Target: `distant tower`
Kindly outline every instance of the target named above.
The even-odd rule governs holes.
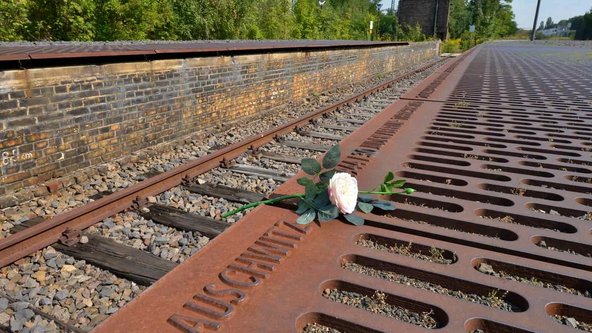
[[[428,36],[434,36],[442,40],[448,39],[448,24],[450,1],[448,0],[400,0],[398,7],[398,20],[401,25],[407,25],[412,27],[419,23],[423,33]]]
[[[392,0],[391,5],[391,13],[394,13],[396,8],[396,0]]]

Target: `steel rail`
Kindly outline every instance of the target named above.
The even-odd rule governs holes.
[[[318,117],[347,105],[361,100],[415,74],[426,70],[445,60],[439,59],[412,71],[402,74],[391,80],[384,82],[343,100],[317,110],[287,123],[266,131],[259,135],[254,135],[215,152],[138,183],[93,202],[56,216],[44,222],[21,231],[0,240],[0,268],[8,265],[18,260],[58,241],[62,234],[68,229],[82,230],[106,218],[131,207],[135,201],[158,194],[180,184],[186,178],[192,178],[219,166],[222,162],[236,158],[246,151],[265,145],[279,136],[288,133]]]

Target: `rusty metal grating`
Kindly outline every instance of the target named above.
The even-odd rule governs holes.
[[[344,332],[574,332],[566,323],[592,324],[592,98],[592,69],[592,61],[577,54],[590,52],[584,49],[524,46],[520,44],[488,44],[447,66],[341,143],[349,158],[340,167],[356,171],[361,188],[369,188],[380,182],[385,172],[394,169],[418,191],[412,196],[394,196],[398,210],[366,215],[367,225],[356,227],[337,222],[304,227],[294,224],[296,216],[290,211],[273,207],[258,208],[207,247],[157,283],[138,299],[97,328],[99,332],[156,330],[160,332],[283,332],[300,331],[314,322]],[[334,292],[374,300],[378,290],[383,311],[367,311],[352,303],[334,297]],[[284,194],[301,190],[293,179],[279,189]]]
[[[255,51],[293,50],[356,47],[375,47],[409,45],[407,42],[384,42],[319,40],[311,41],[292,41],[200,41],[168,42],[111,42],[107,43],[101,42],[64,42],[8,43],[0,44],[0,61],[22,61],[29,60],[70,58],[128,56],[145,56],[171,53],[180,54],[184,53],[191,54],[223,53],[228,52]]]

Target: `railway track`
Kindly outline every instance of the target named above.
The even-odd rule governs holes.
[[[413,196],[390,196],[398,208],[391,212],[377,210],[365,215],[366,225],[358,227],[336,221],[327,224],[302,226],[295,223],[297,214],[281,207],[261,206],[155,284],[140,297],[98,326],[96,332],[128,331],[197,332],[211,331],[242,332],[429,332],[572,332],[592,330],[592,264],[590,247],[591,165],[590,145],[591,77],[592,60],[581,60],[588,50],[515,43],[495,43],[481,46],[457,61],[448,64],[340,142],[344,157],[337,168],[355,174],[361,188],[371,188],[382,181],[383,175],[394,168],[416,191]],[[280,195],[301,191],[293,178],[273,192]]]
[[[396,85],[401,82],[416,80],[418,76],[425,76],[443,63],[438,60],[272,129],[225,146],[213,147],[203,157],[166,171],[153,170],[145,175],[146,179],[121,191],[99,193],[93,202],[47,219],[37,218],[28,220],[14,226],[7,237],[0,239],[0,267],[4,267],[5,279],[3,289],[13,294],[0,295],[7,303],[2,310],[9,308],[12,313],[5,330],[32,329],[24,324],[42,320],[53,321],[61,330],[77,332],[93,327],[164,275],[231,225],[215,217],[243,203],[264,198],[298,171],[300,158],[318,156],[358,128],[395,101],[403,91]],[[72,307],[83,309],[92,303],[89,289],[82,288],[79,297],[82,301],[68,304],[68,294],[55,289],[45,290],[39,286],[56,275],[72,280],[91,270],[108,281],[95,286],[101,295],[99,301],[104,303],[98,313],[83,313],[74,319],[68,317]],[[21,258],[33,255],[34,260],[22,267],[17,263]],[[16,283],[23,279],[32,280],[20,290]],[[178,246],[154,246],[174,243]],[[112,285],[122,286],[120,293]]]

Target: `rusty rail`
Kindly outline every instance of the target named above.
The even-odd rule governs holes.
[[[392,214],[379,211],[365,215],[366,225],[358,228],[339,221],[305,227],[295,224],[296,215],[288,210],[261,205],[206,247],[169,273],[134,301],[101,324],[94,332],[199,332],[218,331],[235,332],[300,331],[308,324],[317,323],[345,332],[428,332],[426,328],[410,322],[408,312],[428,320],[430,327],[442,332],[573,332],[573,328],[556,322],[566,318],[570,324],[591,323],[592,259],[591,243],[592,171],[592,94],[591,61],[576,62],[579,50],[512,44],[489,44],[444,67],[341,143],[345,157],[339,168],[356,174],[361,188],[373,188],[387,171],[395,169],[418,191],[412,196],[392,196],[398,207]],[[371,297],[377,290],[383,293],[381,306],[389,308],[400,320],[344,304],[328,297],[333,289]],[[388,252],[395,245],[409,243],[409,249],[448,260],[444,263]],[[302,191],[294,178],[278,189],[277,195]],[[385,242],[387,251],[362,245],[361,240]],[[410,279],[432,284],[418,288]],[[404,275],[406,282],[391,282]]]

